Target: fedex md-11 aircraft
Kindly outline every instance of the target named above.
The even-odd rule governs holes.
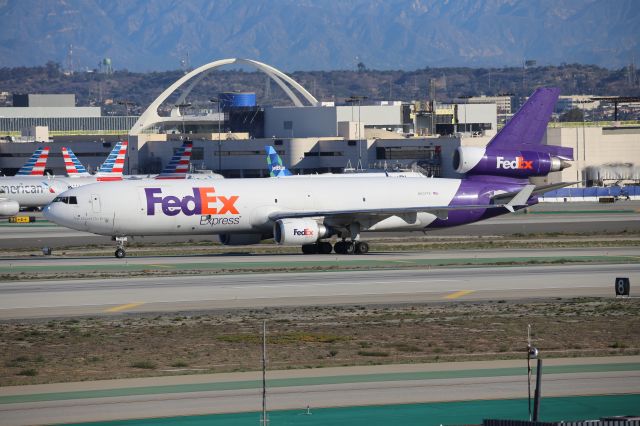
[[[506,126],[483,148],[459,147],[453,159],[457,172],[466,173],[465,179],[372,177],[359,179],[315,176],[290,179],[226,179],[213,183],[184,180],[176,181],[153,181],[149,180],[108,182],[98,185],[89,185],[67,191],[44,209],[45,217],[58,224],[77,230],[112,236],[117,243],[116,258],[125,257],[125,246],[127,236],[217,234],[223,244],[234,245],[257,243],[271,237],[279,244],[301,245],[303,253],[367,253],[370,246],[359,238],[363,231],[423,230],[467,224],[510,212],[537,203],[536,195],[568,184],[560,184],[537,187],[529,182],[528,177],[541,176],[568,167],[567,160],[573,160],[573,149],[542,145],[541,141],[559,93],[559,89],[543,88],[537,90]],[[335,236],[339,239],[334,246],[327,240]]]

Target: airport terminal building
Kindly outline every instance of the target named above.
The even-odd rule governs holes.
[[[61,146],[69,146],[91,171],[96,169],[120,137],[129,139],[129,151],[124,171],[130,174],[158,173],[185,138],[193,140],[192,167],[199,170],[210,170],[228,177],[267,177],[265,146],[272,145],[294,173],[339,173],[367,169],[402,170],[413,169],[435,177],[459,177],[453,169],[453,154],[459,146],[485,146],[498,131],[499,116],[511,111],[507,97],[477,97],[450,104],[388,101],[372,103],[355,96],[343,103],[320,102],[289,77],[257,61],[230,59],[207,64],[181,78],[156,99],[140,117],[100,117],[100,108],[75,106],[73,95],[27,95],[14,97],[14,108],[0,108],[0,125],[8,126],[9,115],[13,114],[13,126],[18,126],[28,137],[37,126],[49,126],[51,137],[4,138],[0,143],[0,173],[13,174],[40,144],[47,143],[52,147],[47,169],[52,174],[65,174],[60,151]],[[587,123],[552,123],[545,134],[545,143],[574,148],[575,160],[571,167],[548,177],[548,182],[570,181],[581,182],[585,185],[607,185],[640,181],[640,126],[594,126]],[[248,63],[263,71],[281,87],[286,86],[293,105],[287,107],[259,105],[251,92],[226,92],[217,94],[217,110],[183,110],[177,105],[168,117],[159,117],[156,109],[173,92],[192,78],[223,65],[237,62]],[[184,103],[192,84],[177,101]],[[102,134],[90,134],[94,126],[103,129]],[[59,132],[61,123],[69,127]],[[7,134],[7,130],[0,127],[0,134]],[[103,120],[120,120],[110,124]],[[123,125],[128,131],[118,131]]]

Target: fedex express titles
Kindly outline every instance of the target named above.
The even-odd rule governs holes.
[[[239,198],[237,195],[230,196],[216,195],[214,187],[199,187],[197,188],[192,188],[192,195],[186,195],[182,198],[172,195],[162,196],[162,188],[144,188],[146,198],[147,216],[155,216],[157,211],[167,216],[176,216],[181,213],[187,216],[201,215],[200,225],[239,224],[239,217],[229,218],[212,217],[212,216],[231,215],[238,215],[239,211],[235,205]]]

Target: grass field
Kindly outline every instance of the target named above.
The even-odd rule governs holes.
[[[547,357],[634,355],[640,353],[640,299],[556,299],[543,301],[515,302],[455,302],[393,306],[349,306],[244,310],[154,315],[120,315],[109,317],[50,320],[5,321],[0,330],[0,386],[149,376],[255,370],[259,368],[261,352],[259,333],[262,319],[267,319],[269,324],[270,369],[279,369],[377,364],[521,358],[524,348],[527,323],[532,325],[536,344]]]

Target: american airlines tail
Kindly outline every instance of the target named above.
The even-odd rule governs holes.
[[[293,174],[284,166],[280,157],[272,146],[264,146],[267,154],[267,163],[270,177],[290,176]]]
[[[72,178],[81,177],[87,177],[91,175],[82,164],[71,149],[67,147],[62,147],[62,153],[66,171],[68,176]]]
[[[128,141],[124,140],[117,143],[107,158],[97,171],[96,176],[99,181],[122,180],[124,164],[128,145]]]
[[[16,176],[23,176],[27,175],[38,176],[43,176],[50,148],[48,147],[41,147],[36,150],[32,155],[28,161],[20,168],[16,174]]]
[[[192,152],[193,142],[189,141],[185,141],[181,147],[177,149],[173,156],[167,165],[155,179],[185,179],[189,170],[190,161]]]

